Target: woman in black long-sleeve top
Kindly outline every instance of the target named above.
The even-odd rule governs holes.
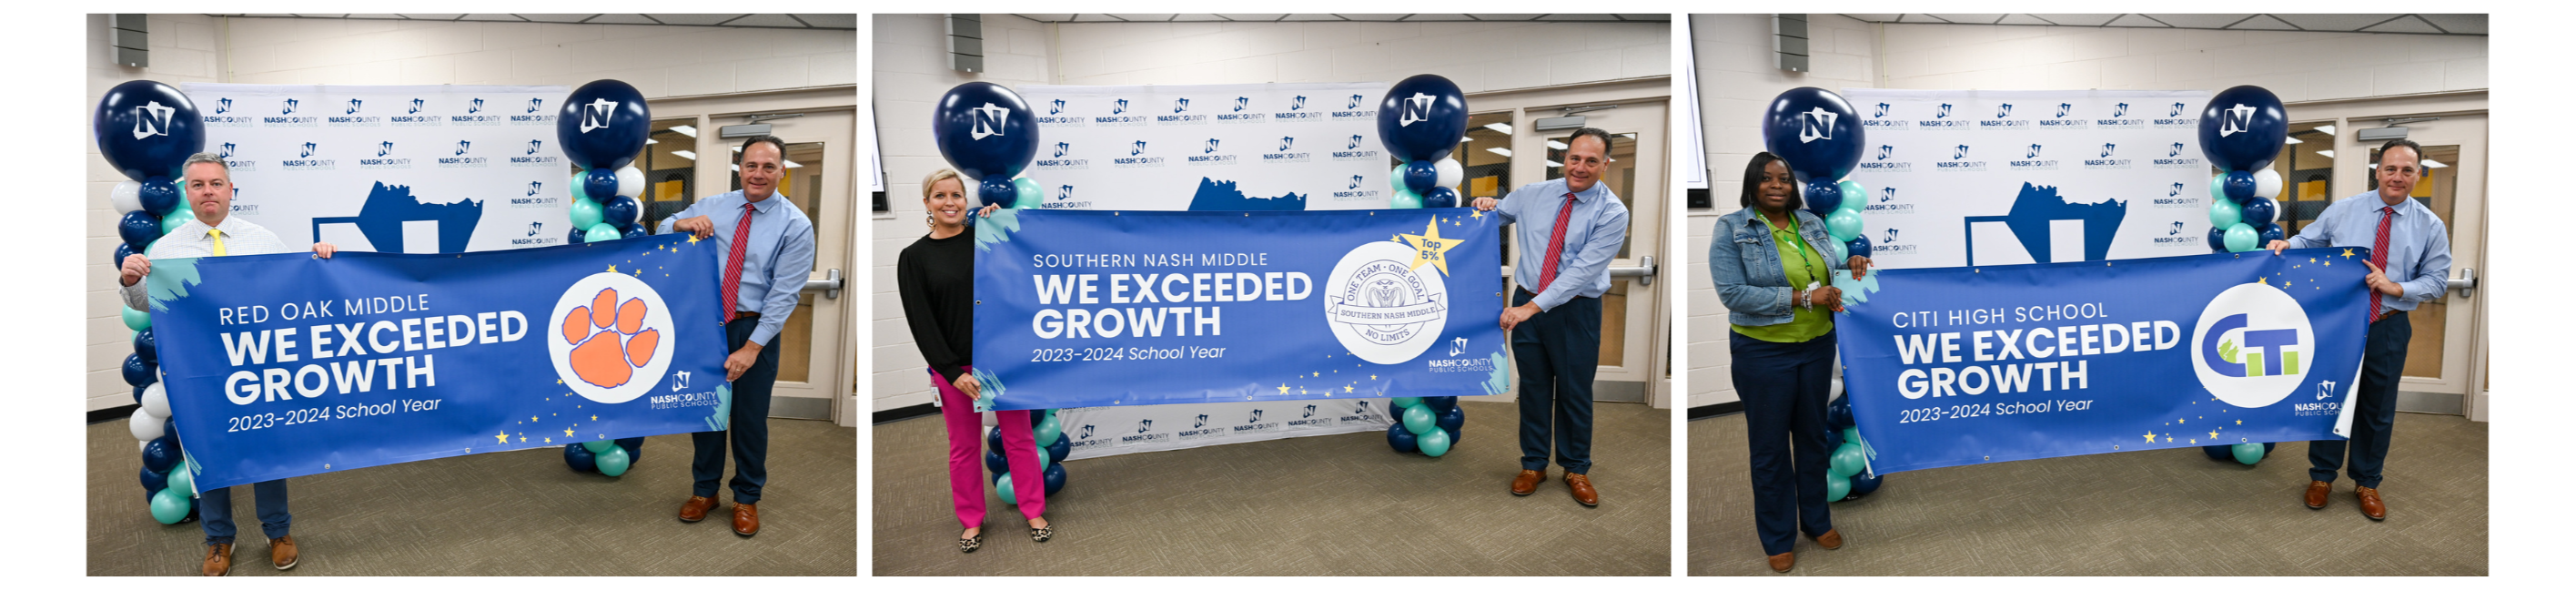
[[[973,237],[965,224],[970,206],[961,177],[953,171],[941,168],[922,182],[929,234],[902,250],[897,267],[899,294],[915,342],[933,374],[949,437],[949,467],[955,511],[964,529],[957,543],[963,553],[979,549],[985,506],[985,482],[982,476],[982,430],[974,401],[980,397],[980,386],[970,362],[973,325]],[[1033,541],[1046,542],[1053,532],[1043,514],[1045,491],[1030,423],[1029,411],[996,411],[1018,508],[1029,524]]]

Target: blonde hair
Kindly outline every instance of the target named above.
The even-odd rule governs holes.
[[[960,174],[950,169],[943,168],[934,171],[925,176],[921,184],[922,198],[926,200],[931,198],[936,183],[943,180],[957,179],[963,191],[965,184]]]

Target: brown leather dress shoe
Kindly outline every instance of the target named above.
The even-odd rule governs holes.
[[[1843,546],[1843,538],[1839,535],[1838,529],[1834,529],[1813,538],[1818,545],[1828,550],[1836,550]]]
[[[1536,485],[1544,480],[1544,472],[1539,470],[1522,470],[1511,483],[1510,490],[1513,495],[1520,496],[1526,496],[1534,493]]]
[[[759,518],[755,504],[737,502],[733,507],[732,526],[734,533],[740,536],[749,537],[758,533],[760,526]]]
[[[1794,565],[1795,561],[1794,552],[1791,552],[1768,556],[1768,563],[1769,567],[1776,572],[1788,572]]]
[[[1589,481],[1587,475],[1581,474],[1567,473],[1565,478],[1574,499],[1587,507],[1597,506],[1599,501],[1597,492]]]
[[[694,523],[703,520],[707,515],[718,503],[717,498],[701,496],[692,496],[682,505],[678,516],[681,521]]]
[[[293,568],[298,562],[299,552],[291,534],[271,540],[272,564],[278,570],[287,570]]]
[[[2304,492],[2303,499],[2305,506],[2313,510],[2323,509],[2327,504],[2331,486],[2330,482],[2312,480]]]
[[[207,546],[209,551],[203,562],[201,569],[201,575],[211,577],[224,576],[228,573],[231,562],[232,544],[212,544]]]
[[[2386,508],[2376,489],[2368,487],[2356,487],[2355,491],[2362,511],[2369,518],[2375,520],[2384,520],[2386,516]]]

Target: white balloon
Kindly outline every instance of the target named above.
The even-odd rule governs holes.
[[[149,441],[138,441],[138,453],[148,450]]]
[[[147,442],[161,437],[164,433],[164,427],[165,419],[153,416],[147,413],[138,412],[131,415],[129,423],[130,434],[140,441]]]
[[[2268,167],[2254,173],[2253,177],[2256,183],[2256,195],[2265,198],[2277,198],[2283,189],[2283,178],[2274,168]]]
[[[143,394],[141,404],[141,412],[167,420],[171,415],[171,411],[165,391],[161,382],[156,382],[147,386]]]
[[[1460,186],[1464,179],[1463,165],[1453,158],[1442,159],[1434,165],[1437,171],[1437,185],[1456,188]]]
[[[632,166],[628,166],[617,171],[615,176],[618,184],[618,191],[619,195],[641,200],[642,191],[646,185],[646,177],[641,170]]]
[[[110,195],[111,204],[119,214],[143,209],[139,199],[140,182],[130,180],[119,183],[112,188]]]

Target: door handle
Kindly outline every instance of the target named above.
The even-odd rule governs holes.
[[[824,279],[807,281],[801,290],[807,292],[822,290],[827,298],[837,299],[844,286],[841,269],[827,269]]]
[[[1658,272],[1657,262],[1653,256],[1639,256],[1640,266],[1632,267],[1610,267],[1609,272],[1611,278],[1637,278],[1639,284],[1643,286],[1651,286]]]
[[[2447,289],[2457,291],[2459,296],[2465,298],[2471,297],[2478,283],[2475,268],[2461,268],[2459,277],[2447,279]]]

